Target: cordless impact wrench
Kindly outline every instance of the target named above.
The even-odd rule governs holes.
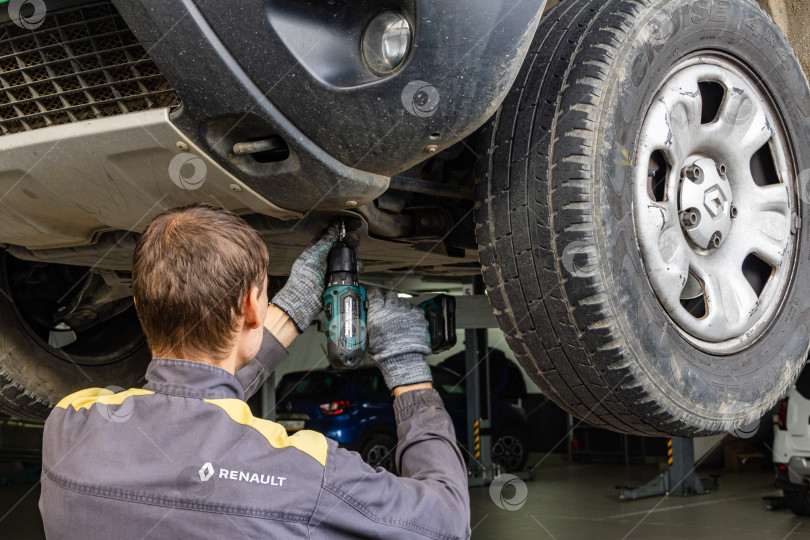
[[[337,369],[353,369],[359,367],[365,354],[367,342],[366,323],[367,310],[365,289],[359,284],[356,250],[345,242],[346,230],[345,222],[341,222],[339,240],[329,252],[326,274],[326,289],[323,296],[325,311],[325,330],[327,338],[327,356],[331,365]],[[455,320],[455,298],[448,295],[440,295],[418,305],[425,311],[431,348],[435,354],[452,348],[456,343]]]
[[[345,222],[341,221],[338,243],[329,251],[326,275],[326,289],[323,296],[325,316],[325,330],[327,338],[327,356],[331,365],[338,369],[354,369],[362,363],[367,344],[366,325],[366,291],[359,283],[358,278],[357,257],[355,249],[345,243],[346,229]]]

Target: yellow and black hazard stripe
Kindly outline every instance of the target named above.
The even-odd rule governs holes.
[[[476,419],[473,425],[474,445],[474,455],[476,459],[480,459],[481,455],[480,447],[481,449],[480,440],[480,420]]]

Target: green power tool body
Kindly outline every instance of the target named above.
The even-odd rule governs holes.
[[[366,322],[367,318],[366,290],[359,284],[356,250],[345,242],[346,230],[345,223],[341,223],[339,240],[329,252],[326,274],[326,288],[323,296],[325,315],[325,330],[327,338],[327,357],[331,365],[337,369],[353,369],[359,367],[366,352],[367,340]],[[455,297],[443,294],[421,303],[418,307],[425,311],[431,348],[435,354],[452,348],[456,343],[455,314]]]
[[[356,250],[344,242],[346,231],[345,223],[341,223],[339,242],[329,251],[326,275],[326,288],[323,296],[325,313],[325,328],[327,339],[327,356],[331,365],[338,369],[352,369],[360,366],[365,354],[367,344],[366,323],[366,291],[359,283],[357,276],[358,272]]]

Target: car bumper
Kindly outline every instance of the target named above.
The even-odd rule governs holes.
[[[777,480],[780,487],[784,489],[794,489],[798,486],[806,487],[810,486],[810,457],[793,456],[787,463],[775,463]]]
[[[400,7],[412,18],[415,33],[413,50],[400,70],[384,78],[373,77],[363,67],[357,42],[368,17],[391,4],[375,0],[355,2],[304,3],[291,0],[230,2],[171,0],[114,1],[117,9],[182,99],[182,107],[172,114],[172,121],[201,148],[258,193],[282,208],[297,210],[346,208],[373,200],[388,188],[388,177],[406,169],[471,133],[494,113],[517,76],[546,2],[524,0],[508,3],[471,0],[460,2],[404,1]],[[233,150],[235,143],[279,137],[290,150],[286,158],[261,162],[252,155],[236,155]],[[423,110],[410,94],[427,85],[436,90],[427,96],[435,101]]]

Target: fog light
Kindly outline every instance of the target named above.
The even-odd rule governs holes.
[[[374,74],[380,76],[390,74],[402,65],[410,49],[412,37],[411,26],[403,14],[393,11],[385,11],[374,17],[367,26],[362,37],[361,44],[363,57],[367,67]]]

